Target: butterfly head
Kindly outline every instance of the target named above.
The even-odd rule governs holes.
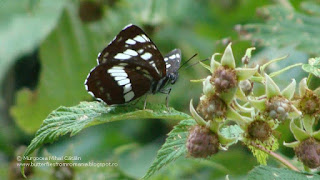
[[[175,84],[176,80],[177,81],[179,74],[177,70],[176,72],[170,73],[168,76],[169,81],[171,84]]]

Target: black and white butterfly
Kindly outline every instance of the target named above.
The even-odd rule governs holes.
[[[85,85],[87,92],[97,99],[106,103],[109,105],[118,104],[124,104],[132,101],[148,93],[158,93],[156,92],[170,93],[170,89],[165,89],[167,84],[174,84],[178,77],[178,70],[180,66],[181,58],[181,52],[179,49],[175,49],[163,57],[156,46],[141,28],[134,25],[128,25],[122,30],[106,48],[99,54],[97,59],[98,65],[92,69],[85,81]]]

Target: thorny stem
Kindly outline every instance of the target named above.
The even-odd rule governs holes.
[[[267,149],[264,147],[260,145],[256,144],[252,142],[251,145],[261,150],[275,158],[275,159],[279,161],[286,166],[291,169],[298,172],[300,171],[288,161],[279,155],[272,151]]]

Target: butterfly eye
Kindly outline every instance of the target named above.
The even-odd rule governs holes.
[[[171,79],[171,84],[175,84],[175,83],[177,80],[178,76],[178,72],[174,73],[171,73],[169,76],[170,81]]]

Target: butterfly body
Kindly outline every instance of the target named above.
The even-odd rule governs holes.
[[[175,83],[178,77],[178,70],[180,66],[181,56],[180,50],[176,49],[172,51],[163,57],[157,47],[145,33],[138,27],[134,25],[129,25],[124,28],[106,48],[99,54],[97,59],[98,65],[90,71],[85,82],[85,86],[89,94],[90,94],[97,99],[110,105],[115,104],[124,104],[132,101],[148,93],[164,92],[166,85]]]

